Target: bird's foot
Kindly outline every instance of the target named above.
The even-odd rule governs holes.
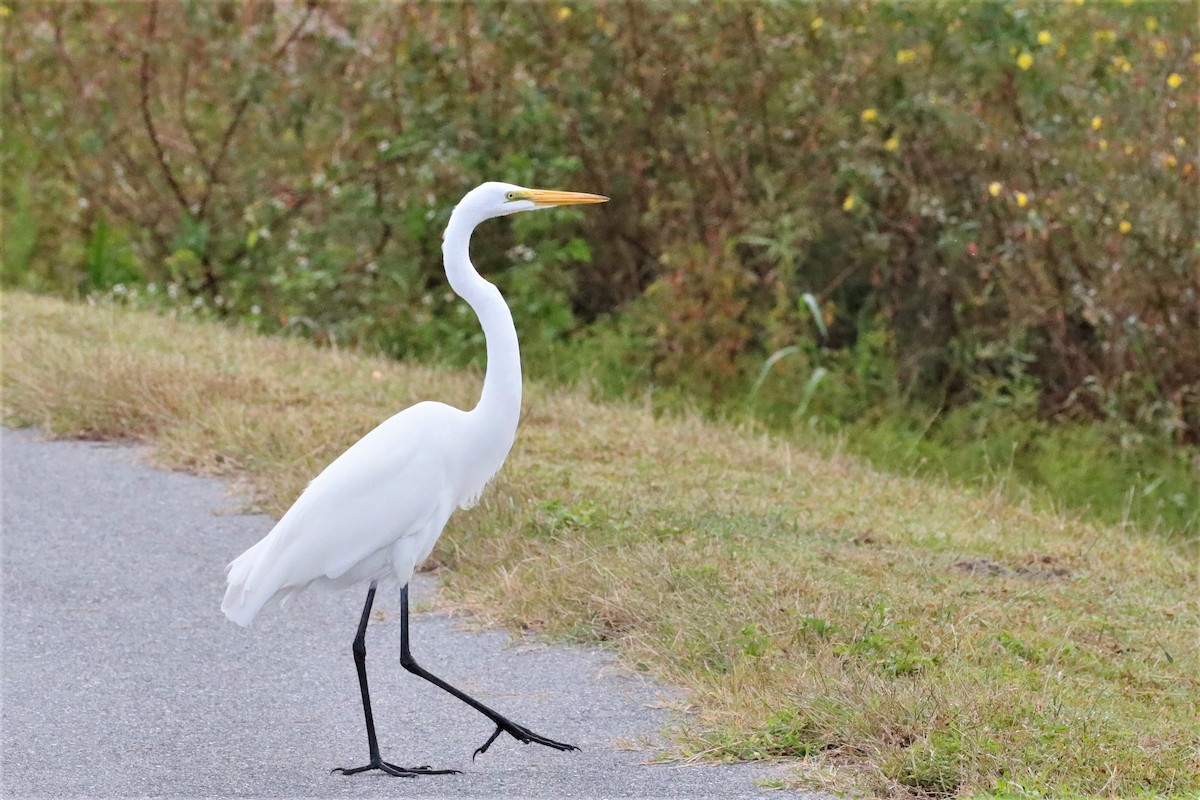
[[[436,770],[427,765],[415,767],[401,767],[391,763],[380,760],[374,760],[370,763],[361,767],[345,768],[340,767],[332,769],[331,773],[340,773],[344,775],[351,775],[372,770],[378,770],[395,777],[415,777],[423,775],[462,774],[459,770],[450,769]]]
[[[518,724],[502,718],[501,720],[496,720],[497,728],[485,743],[474,752],[472,760],[477,756],[487,751],[494,741],[503,733],[507,733],[525,744],[535,743],[563,751],[577,751],[581,748],[574,745],[553,740],[536,733]]]

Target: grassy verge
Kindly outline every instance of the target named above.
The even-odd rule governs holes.
[[[884,471],[1003,490],[1014,503],[1032,502],[1037,508],[1059,508],[1104,525],[1131,524],[1142,530],[1200,540],[1200,447],[1180,445],[1148,418],[1138,427],[1110,414],[1104,419],[1045,419],[1039,411],[1039,396],[1033,386],[1013,380],[989,381],[987,397],[939,411],[910,396],[893,374],[899,368],[891,357],[864,345],[854,361],[838,358],[777,366],[759,393],[743,378],[729,377],[722,384],[722,400],[716,400],[710,390],[677,377],[670,386],[655,385],[649,365],[638,362],[649,345],[596,325],[582,338],[546,346],[530,363],[529,376],[567,386],[587,380],[594,398],[602,402],[652,391],[656,410],[700,407],[713,419],[763,425],[781,435],[805,439],[806,445],[855,454]],[[864,383],[858,372],[892,375]]]
[[[523,427],[510,462],[477,511],[455,517],[437,552],[451,597],[500,625],[532,628],[561,639],[611,644],[626,662],[688,688],[695,716],[677,732],[677,758],[794,759],[796,782],[896,796],[998,794],[1189,795],[1200,791],[1200,672],[1197,555],[1192,545],[1093,525],[1015,505],[1001,495],[882,474],[847,456],[820,456],[788,441],[687,416],[659,420],[643,408],[589,402],[580,393],[529,386]],[[479,375],[412,366],[146,314],[9,293],[4,297],[3,406],[6,423],[39,425],[58,434],[150,440],[163,464],[244,480],[267,511],[279,513],[314,473],[371,426],[404,405],[430,396],[468,407],[478,394]]]

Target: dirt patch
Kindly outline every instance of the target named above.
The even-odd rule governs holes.
[[[1068,578],[1071,572],[1064,567],[1054,566],[1050,557],[1044,557],[1027,564],[1011,567],[987,558],[964,559],[954,563],[951,568],[967,573],[987,577],[1012,577],[1037,580],[1056,580]]]

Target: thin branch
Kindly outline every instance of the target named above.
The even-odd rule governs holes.
[[[207,177],[205,189],[199,202],[197,216],[203,218],[215,187],[219,180],[219,171],[224,161],[234,135],[237,130],[250,103],[251,95],[246,93],[239,101],[234,110],[233,116],[222,137],[218,152],[206,169]],[[279,59],[295,40],[306,25],[316,7],[315,2],[309,2],[302,17],[283,42],[272,54],[268,63],[273,63]]]
[[[387,77],[391,94],[391,102],[387,103],[387,107],[391,111],[396,134],[403,134],[406,129],[406,121],[401,109],[403,105],[399,102],[403,94],[397,77],[400,73],[399,59],[401,51],[400,32],[402,25],[389,25],[388,31],[392,37],[389,48],[391,60],[391,68],[388,72]]]
[[[204,156],[203,147],[187,114],[187,96],[190,80],[191,55],[185,45],[185,52],[181,62],[181,69],[180,86],[177,99],[181,124],[194,150],[196,157],[203,162]]]
[[[851,277],[856,273],[860,271],[861,265],[854,264],[843,270],[837,275],[816,295],[818,299],[819,303],[827,302],[835,291]]]
[[[143,44],[140,71],[140,101],[142,116],[147,133],[155,152],[160,169],[172,192],[183,211],[187,213],[190,205],[172,172],[155,128],[149,105],[150,75],[150,55],[157,18],[158,3],[153,1],[150,5],[146,33],[146,40]]]

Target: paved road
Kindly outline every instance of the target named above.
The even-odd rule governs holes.
[[[561,753],[503,738],[473,764],[469,755],[492,731],[486,718],[399,668],[398,596],[380,596],[367,641],[373,700],[385,760],[464,770],[462,775],[399,779],[374,773],[350,777],[330,775],[330,767],[365,763],[366,745],[350,646],[362,599],[359,592],[311,592],[245,630],[227,622],[219,611],[224,564],[271,528],[269,518],[235,513],[236,501],[220,482],[150,468],[134,448],[81,442],[45,442],[32,432],[0,431],[3,485],[3,619],[1,787],[7,797],[217,796],[594,797],[758,797],[754,781],[772,773],[752,765],[671,767],[646,763],[647,753],[620,749],[621,740],[655,736],[667,718],[649,707],[664,691],[617,669],[604,655],[587,649],[531,646],[500,633],[468,633],[441,612],[413,617],[414,652],[425,667],[543,734],[582,745],[581,753]],[[436,588],[427,580],[413,586],[418,607]]]

